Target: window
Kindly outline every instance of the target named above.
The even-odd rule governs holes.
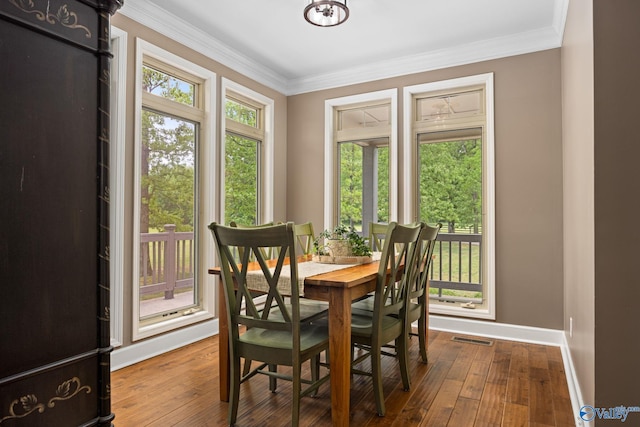
[[[337,223],[351,226],[364,235],[368,235],[368,226],[370,222],[387,222],[396,218],[397,208],[395,192],[396,160],[396,90],[390,90],[330,100],[326,102],[327,127],[325,133],[325,163],[330,166],[325,171],[325,228],[333,228]]]
[[[407,221],[419,220],[432,224],[439,223],[443,224],[434,253],[430,283],[430,312],[495,319],[495,246],[493,109],[492,74],[483,75],[405,88],[405,172],[406,204]]]
[[[223,121],[225,125],[223,138],[224,142],[223,199],[223,213],[224,223],[228,224],[233,221],[243,225],[256,225],[273,220],[273,143],[272,139],[273,119],[273,100],[229,80],[223,78],[224,114]]]
[[[210,237],[206,232],[207,219],[212,217],[211,201],[210,168],[203,166],[214,164],[211,125],[208,114],[213,96],[212,87],[215,74],[138,39],[137,120],[135,210],[134,317],[134,339],[138,339],[211,317],[213,312],[213,288],[204,285],[206,278],[206,259],[212,259]]]

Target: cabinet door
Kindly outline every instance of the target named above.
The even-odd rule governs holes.
[[[104,172],[108,161],[104,154],[109,137],[100,138],[109,104],[100,80],[108,69],[108,42],[105,49],[98,36],[108,35],[108,14],[97,4],[73,1],[47,2],[8,0],[0,4],[0,214],[0,361],[0,425],[5,426],[41,426],[111,425],[109,396],[108,273],[108,219],[103,212],[108,201]]]

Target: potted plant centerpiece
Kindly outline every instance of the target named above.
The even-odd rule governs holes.
[[[320,233],[314,241],[314,258],[317,262],[332,263],[344,263],[346,264],[371,262],[371,251],[365,239],[357,233],[353,227],[349,227],[343,225],[339,225],[331,230],[327,229]]]

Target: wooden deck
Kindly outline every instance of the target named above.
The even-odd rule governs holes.
[[[385,418],[376,416],[370,378],[354,376],[351,392],[351,426],[434,426],[509,426],[575,426],[560,349],[541,345],[497,340],[490,346],[452,341],[453,333],[430,331],[429,364],[425,365],[419,362],[417,339],[412,339],[411,357],[412,387],[409,392],[403,392],[396,359],[383,357],[386,381],[384,387],[387,411]],[[166,426],[225,426],[228,404],[219,400],[218,385],[218,350],[217,337],[213,337],[112,373],[112,411],[116,414],[115,427]],[[237,426],[288,426],[290,417],[291,387],[287,381],[280,381],[276,395],[269,392],[267,377],[257,376],[242,385]],[[331,426],[329,387],[324,385],[316,398],[303,398],[301,412],[301,426]]]

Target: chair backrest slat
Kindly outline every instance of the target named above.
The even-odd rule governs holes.
[[[382,316],[399,312],[404,308],[404,304],[408,282],[411,276],[411,266],[414,261],[415,252],[419,235],[423,224],[401,225],[393,222],[388,225],[385,237],[378,275],[374,300],[374,328],[379,328]]]
[[[438,224],[435,226],[424,225],[419,237],[419,246],[415,256],[415,261],[413,271],[413,277],[410,281],[409,298],[414,299],[422,297],[426,291],[426,286],[431,265],[434,247],[442,224]]]
[[[294,232],[300,253],[303,255],[307,255],[311,253],[313,248],[313,244],[315,237],[313,228],[313,224],[310,222],[299,224],[294,225]]]
[[[384,242],[385,238],[389,225],[385,223],[381,223],[369,222],[369,245],[372,251],[377,252],[382,252],[384,246]]]

